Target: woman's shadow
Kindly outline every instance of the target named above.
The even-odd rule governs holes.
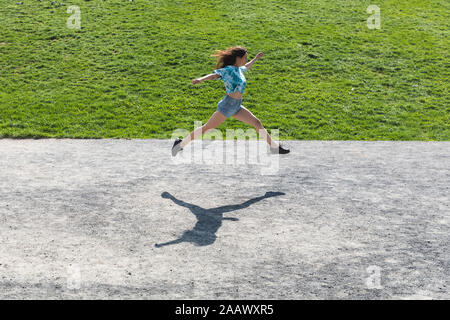
[[[193,243],[197,246],[205,246],[213,244],[217,237],[215,234],[222,224],[222,220],[237,221],[239,220],[237,218],[229,217],[223,217],[223,213],[225,213],[248,207],[252,204],[269,197],[284,195],[286,194],[282,192],[268,192],[263,196],[257,197],[249,200],[241,204],[221,206],[216,208],[206,209],[196,205],[179,200],[167,192],[162,192],[161,197],[170,199],[175,203],[181,206],[189,208],[192,213],[196,216],[197,222],[193,229],[185,231],[180,238],[161,244],[155,244],[156,247],[160,247],[185,242],[189,242]]]

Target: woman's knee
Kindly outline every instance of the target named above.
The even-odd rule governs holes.
[[[203,125],[202,128],[202,133],[205,133],[207,131],[215,128],[214,126],[208,123],[207,123]]]
[[[263,129],[263,126],[261,121],[257,118],[254,121],[254,125],[252,126],[256,127],[254,128],[258,130],[259,129]]]

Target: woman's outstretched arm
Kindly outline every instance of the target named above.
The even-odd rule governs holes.
[[[249,62],[245,64],[245,66],[247,69],[247,70],[251,68],[252,65],[264,55],[264,53],[263,52],[259,52],[255,57],[254,59],[253,59]]]
[[[204,76],[200,78],[193,79],[192,82],[194,84],[196,84],[206,80],[211,80],[216,79],[220,77],[220,75],[212,73],[211,74]]]

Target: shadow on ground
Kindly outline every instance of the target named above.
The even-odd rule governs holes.
[[[176,198],[168,192],[162,192],[161,197],[171,199],[174,203],[187,208],[196,216],[197,222],[193,229],[185,231],[180,238],[161,244],[155,244],[155,247],[160,247],[187,242],[193,243],[197,246],[205,246],[213,244],[217,238],[216,233],[222,224],[222,220],[237,221],[239,219],[232,217],[223,217],[223,214],[226,213],[249,207],[250,205],[267,198],[286,194],[282,192],[266,192],[265,195],[248,200],[241,204],[229,205],[208,209],[189,203],[183,201]]]

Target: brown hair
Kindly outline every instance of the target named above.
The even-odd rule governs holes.
[[[240,46],[233,46],[235,47],[230,47],[224,50],[216,50],[216,53],[210,56],[214,56],[218,57],[217,60],[217,69],[222,68],[228,65],[234,65],[236,62],[236,57],[243,57],[247,51],[248,50],[244,47]]]

